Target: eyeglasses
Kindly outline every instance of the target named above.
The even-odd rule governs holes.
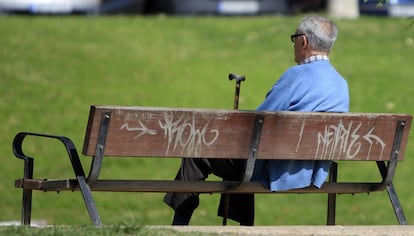
[[[294,34],[290,36],[291,40],[291,42],[295,42],[296,37],[302,36],[306,34],[301,34],[303,33],[299,34]]]

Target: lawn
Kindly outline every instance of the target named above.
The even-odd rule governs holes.
[[[2,137],[0,144],[1,169],[0,174],[0,221],[20,220],[21,191],[14,188],[13,180],[23,175],[23,163],[12,155],[11,140],[18,131],[46,132],[71,137],[80,151],[90,104],[209,108],[233,108],[234,83],[227,79],[228,73],[245,74],[247,80],[241,85],[240,109],[255,109],[281,73],[294,63],[290,37],[301,17],[265,16],[261,17],[175,17],[161,15],[144,17],[121,16],[101,17],[0,16],[0,78],[2,82],[0,89],[0,130]],[[413,63],[414,55],[414,27],[408,19],[361,18],[357,20],[337,20],[339,36],[330,60],[349,82],[352,112],[414,113]],[[162,201],[163,194],[139,193],[93,193],[101,217],[105,225],[169,225],[173,213]],[[326,195],[258,195],[256,206],[256,225],[325,225]],[[386,193],[338,196],[337,223],[345,225],[384,225],[397,223]],[[48,193],[34,192],[32,220],[46,220],[48,224],[65,225],[90,225],[89,219],[79,192]],[[103,177],[132,178],[146,177],[172,179],[180,161],[170,159],[160,162],[148,160],[105,160]],[[35,176],[43,178],[72,177],[69,161],[58,143],[33,140],[24,147],[36,157]],[[414,141],[411,134],[405,160],[398,167],[394,183],[410,225],[414,223],[414,204],[410,187],[414,162]],[[217,195],[202,195],[201,205],[194,215],[192,225],[221,225],[221,219],[216,216]],[[351,163],[340,163],[340,179],[379,179],[375,164]],[[90,160],[82,157],[84,166],[88,169]]]

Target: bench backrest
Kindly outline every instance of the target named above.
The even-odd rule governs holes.
[[[118,106],[91,106],[90,114],[83,147],[83,154],[91,156],[96,155],[98,135],[100,128],[107,129],[104,156],[139,156],[182,157],[237,158],[247,158],[256,116],[263,116],[264,121],[257,155],[257,159],[360,160],[389,160],[391,152],[396,145],[399,150],[399,159],[403,159],[412,118],[409,114],[344,113],[267,112],[230,110],[166,108]]]

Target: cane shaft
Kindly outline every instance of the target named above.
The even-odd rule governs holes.
[[[234,105],[234,109],[237,110],[238,108],[239,99],[240,89],[240,81],[237,81],[236,83],[235,92]]]

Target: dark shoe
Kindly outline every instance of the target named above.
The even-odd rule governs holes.
[[[244,221],[240,222],[240,226],[253,226],[254,225],[253,222],[242,222]]]
[[[177,212],[175,212],[173,220],[172,225],[188,225],[192,215],[192,211],[191,214],[187,215],[183,215]]]
[[[183,202],[175,211],[174,217],[173,220],[172,225],[188,225],[194,211],[198,206],[199,204],[199,198],[197,197],[191,197]]]

